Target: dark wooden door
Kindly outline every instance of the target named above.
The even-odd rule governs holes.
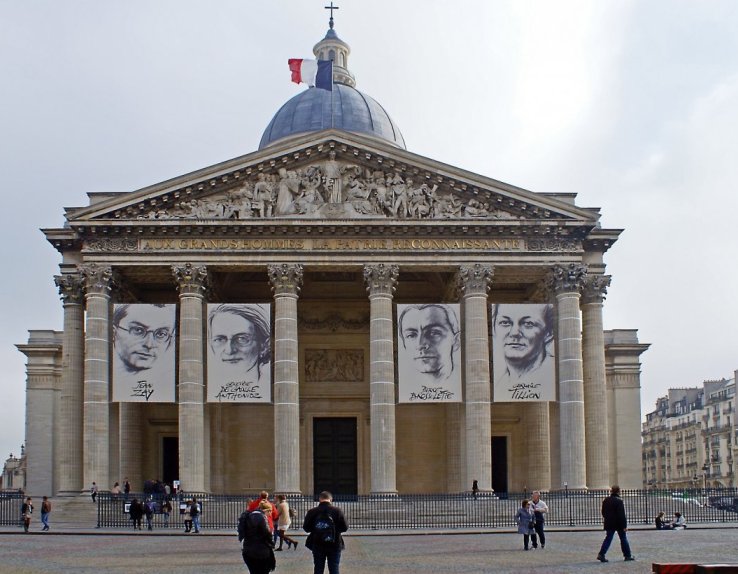
[[[507,471],[508,465],[507,442],[507,437],[503,436],[492,436],[492,487],[496,493],[508,493],[508,476]]]
[[[162,467],[161,480],[166,483],[172,484],[174,480],[179,480],[179,474],[178,437],[162,437]]]
[[[350,417],[340,418],[313,418],[313,449],[314,495],[326,490],[336,496],[356,495],[358,490],[357,471],[357,423],[356,418]]]

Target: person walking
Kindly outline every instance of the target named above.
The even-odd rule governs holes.
[[[330,492],[324,491],[319,494],[319,504],[307,512],[302,528],[309,533],[305,546],[313,552],[314,568],[314,574],[323,574],[325,569],[325,563],[328,563],[329,574],[340,574],[339,570],[341,554],[345,546],[341,534],[349,529],[344,515],[340,508],[332,505],[332,496]]]
[[[51,503],[47,496],[43,496],[41,510],[41,521],[43,526],[42,531],[49,531],[50,528],[49,523],[49,517],[51,510]]]
[[[155,501],[150,498],[144,504],[143,512],[144,512],[146,518],[147,528],[149,531],[153,530],[153,518],[155,510]]]
[[[241,515],[238,524],[238,537],[242,550],[242,557],[248,569],[250,574],[267,574],[275,569],[276,563],[274,552],[274,544],[271,530],[269,528],[267,517],[261,509],[250,510],[246,509]]]
[[[545,548],[546,539],[544,531],[545,516],[548,512],[548,506],[540,497],[540,491],[535,490],[532,494],[532,499],[530,505],[535,517],[535,531],[538,536],[541,549]]]
[[[600,562],[608,562],[606,555],[616,531],[620,540],[621,548],[625,561],[632,561],[636,558],[632,555],[631,550],[627,537],[627,520],[623,502],[620,496],[620,487],[616,485],[612,485],[610,496],[603,500],[601,512],[603,519],[606,534],[597,557]]]
[[[133,524],[134,531],[143,529],[141,523],[143,515],[143,509],[141,504],[135,497],[130,504],[129,511],[129,516]]]
[[[193,533],[200,533],[201,506],[197,501],[196,497],[193,497],[191,506],[190,507],[190,513],[192,521],[193,529]]]
[[[94,481],[93,480],[90,491],[93,504],[94,502],[95,504],[98,491],[98,487]]]
[[[279,547],[274,550],[281,551],[284,542],[287,543],[288,549],[293,546],[296,551],[299,542],[295,540],[287,535],[286,532],[291,525],[291,510],[285,496],[281,494],[276,496],[278,519],[277,529],[279,540]]]
[[[535,516],[528,499],[523,499],[521,505],[518,509],[515,516],[515,520],[518,526],[518,533],[523,534],[524,550],[529,551],[529,542],[532,539],[533,548],[537,548],[537,542],[535,530]]]
[[[23,527],[25,534],[29,532],[30,523],[33,510],[32,497],[27,497],[21,508],[21,514]]]
[[[129,481],[127,477],[126,476],[124,483],[123,492],[124,490],[124,501],[128,502],[128,498],[131,490],[131,486]]]
[[[170,501],[167,497],[163,502],[161,506],[161,510],[163,515],[163,526],[168,529],[170,515],[172,511],[172,506]]]
[[[191,510],[190,512],[192,502],[190,499],[184,506],[182,513],[185,530],[183,532],[187,533],[191,532],[192,528],[192,523]]]
[[[479,492],[478,481],[479,480],[474,479],[472,485],[472,494],[474,499],[476,500]]]

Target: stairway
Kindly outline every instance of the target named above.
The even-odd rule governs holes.
[[[92,502],[90,495],[86,493],[77,495],[55,497],[50,499],[52,506],[49,521],[51,530],[57,528],[66,530],[73,529],[95,529],[98,523],[97,512],[97,504]],[[40,516],[41,500],[35,501],[31,528],[40,530],[41,526]]]

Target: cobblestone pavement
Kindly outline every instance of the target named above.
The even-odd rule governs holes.
[[[484,534],[392,534],[347,536],[341,567],[343,574],[410,573],[458,573],[471,574],[540,572],[545,573],[598,572],[635,574],[651,572],[652,562],[738,563],[738,528],[692,528],[679,532],[644,530],[629,531],[629,538],[637,561],[623,562],[616,536],[608,555],[610,563],[602,564],[594,560],[603,536],[602,531],[549,531],[546,550],[522,551],[522,535],[499,532]],[[190,535],[155,532],[151,533],[79,531],[22,534],[20,529],[2,528],[0,532],[0,573],[26,574],[37,573],[203,574],[208,573],[246,573],[234,534],[221,531]],[[299,550],[277,552],[277,573],[312,573],[311,553],[304,548],[304,537],[300,537]]]

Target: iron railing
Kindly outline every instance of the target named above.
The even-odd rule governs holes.
[[[476,498],[471,493],[424,495],[366,495],[334,498],[334,503],[342,508],[351,528],[376,530],[474,528],[515,528],[514,516],[523,498],[530,498],[530,492],[502,494],[501,496],[480,492]],[[738,523],[738,489],[695,489],[675,491],[674,490],[625,490],[621,492],[630,526],[653,524],[655,516],[662,510],[669,520],[677,511],[682,513],[689,523]],[[172,502],[173,509],[167,525],[161,512],[154,513],[153,528],[184,529],[182,506],[195,495],[202,508],[201,524],[204,529],[235,529],[239,517],[249,502],[259,494],[231,496],[200,493],[180,493]],[[601,504],[609,491],[585,491],[563,490],[543,493],[542,497],[550,509],[545,519],[549,526],[598,526],[602,525]],[[98,497],[98,527],[113,528],[132,528],[123,495],[100,493]],[[294,528],[300,528],[305,513],[317,503],[314,496],[288,496],[288,502],[298,515]],[[128,499],[144,500],[143,495],[131,493]],[[19,516],[19,502],[15,516]]]
[[[3,490],[0,493],[0,525],[6,526],[11,525],[22,525],[21,514],[21,509],[23,498],[23,492],[15,490],[11,491]]]

